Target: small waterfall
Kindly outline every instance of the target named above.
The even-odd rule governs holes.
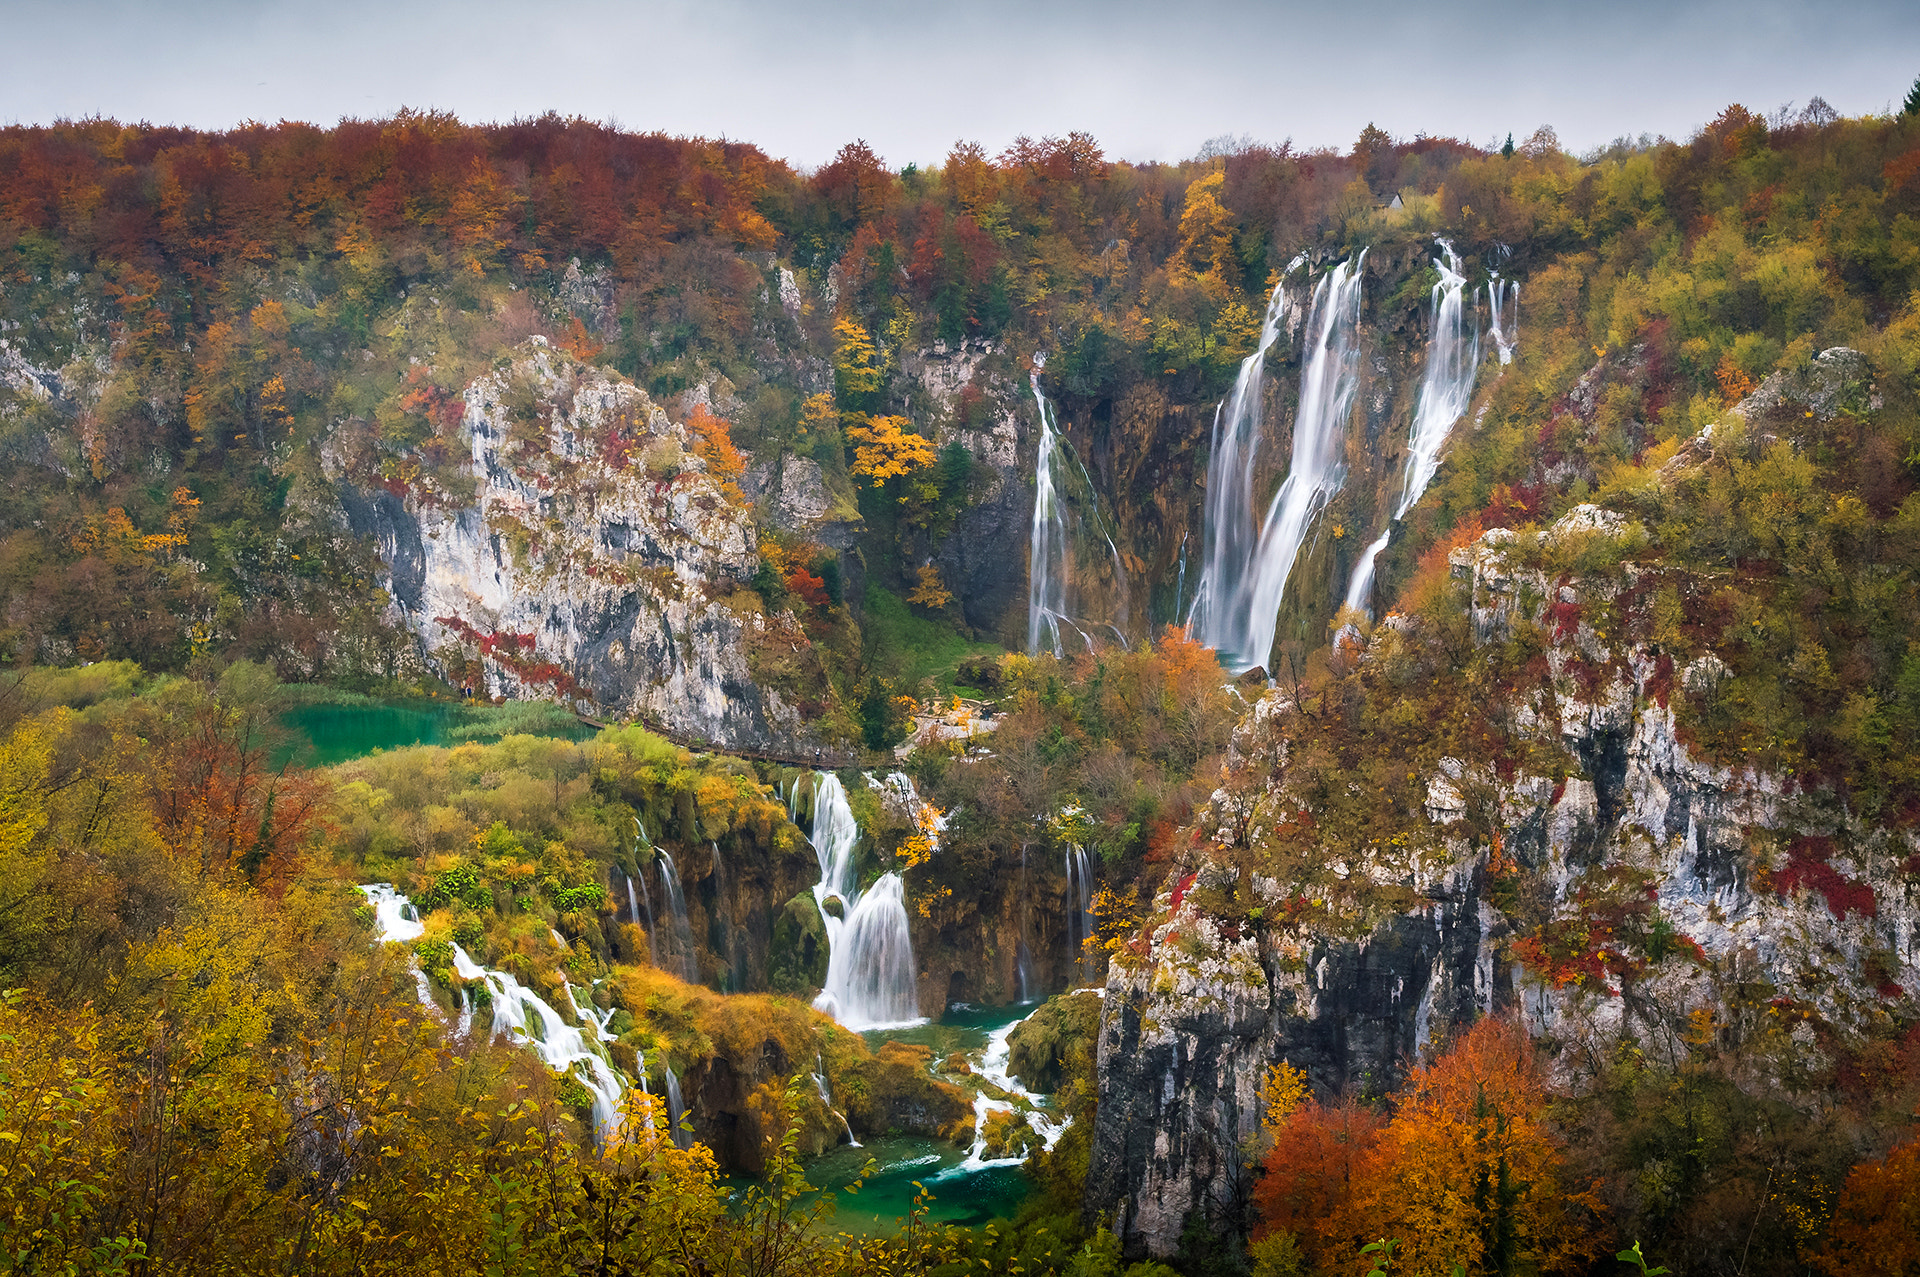
[[[672,1140],[677,1147],[688,1148],[692,1142],[692,1133],[681,1128],[687,1111],[683,1103],[679,1079],[668,1063],[664,1068],[667,1093],[667,1112]]]
[[[638,883],[641,901],[644,908],[644,925],[649,951],[649,960],[658,967],[659,939],[656,934],[650,891],[646,878],[645,866],[653,857],[653,848],[641,822],[636,816],[633,821],[636,831],[633,853],[633,863],[639,872]],[[630,910],[636,923],[641,922],[641,913],[633,905],[635,878],[628,876],[628,889]],[[644,859],[642,855],[643,847],[647,853]]]
[[[854,1136],[849,1122],[845,1115],[834,1108],[828,1084],[825,1077],[824,1066],[821,1056],[816,1053],[816,1069],[811,1075],[816,1084],[819,1095],[827,1110],[842,1119],[849,1145],[855,1148],[864,1147]]]
[[[605,1029],[605,1018],[580,1006],[569,985],[565,987],[579,1017],[594,1030],[592,1038],[570,1024],[534,992],[521,986],[511,973],[480,967],[460,945],[452,944],[454,968],[463,981],[484,983],[491,996],[491,1038],[507,1035],[514,1044],[534,1051],[553,1072],[572,1074],[591,1093],[597,1133],[604,1143],[617,1132],[622,1100],[626,1087],[619,1073],[605,1056],[600,1043],[613,1038]],[[372,884],[359,888],[374,907],[382,941],[410,943],[425,931],[408,900],[389,884]],[[460,1033],[471,1032],[472,1005],[463,987],[460,999]],[[414,967],[423,998],[432,1007],[426,975]]]
[[[714,880],[714,909],[709,928],[711,944],[712,933],[717,930],[721,937],[715,952],[724,951],[727,957],[727,965],[725,992],[739,992],[744,988],[745,970],[738,943],[738,930],[733,923],[733,903],[730,898],[723,859],[716,842],[710,842],[712,875]]]
[[[1019,935],[1016,947],[1017,974],[1020,986],[1020,1000],[1023,1005],[1034,1001],[1030,951],[1027,940],[1030,917],[1030,894],[1028,884],[1028,845],[1023,842],[1021,850],[1021,872],[1019,898]]]
[[[1099,513],[1090,475],[1057,429],[1052,405],[1040,388],[1039,377],[1045,362],[1045,353],[1036,353],[1030,383],[1041,426],[1036,465],[1036,496],[1030,536],[1028,652],[1036,654],[1045,649],[1057,656],[1064,655],[1062,626],[1074,632],[1091,651],[1094,640],[1074,617],[1070,588],[1072,543],[1063,483],[1076,469],[1087,494],[1089,522],[1108,547],[1114,574],[1112,597],[1124,618],[1125,580],[1124,563]],[[1125,646],[1124,632],[1117,626],[1108,625]]]
[[[1092,875],[1088,855],[1079,844],[1070,844],[1065,857],[1069,951],[1072,968],[1086,975],[1089,964],[1084,945],[1092,934]]]
[[[521,986],[513,975],[503,971],[482,968],[457,944],[453,946],[455,970],[464,980],[484,982],[491,995],[493,1038],[505,1034],[514,1044],[534,1051],[555,1073],[570,1073],[592,1094],[596,1128],[603,1142],[616,1133],[625,1085],[619,1074],[602,1053],[601,1041],[607,1036],[599,1019],[583,1013],[581,1017],[593,1030],[592,1040],[580,1029],[570,1025],[536,993]]]
[[[641,925],[641,916],[636,894],[634,880],[631,874],[624,874],[629,905],[629,921],[637,925]]]
[[[1516,281],[1502,279],[1498,272],[1492,272],[1488,288],[1490,315],[1490,334],[1497,350],[1499,363],[1504,366],[1510,364],[1517,341],[1517,309],[1519,286]]]
[[[1262,437],[1264,364],[1268,352],[1282,330],[1299,324],[1299,303],[1284,281],[1305,261],[1304,254],[1291,262],[1270,295],[1255,352],[1242,361],[1233,389],[1216,409],[1207,474],[1200,574],[1186,619],[1189,629],[1199,641],[1222,652],[1241,653],[1252,647],[1249,611],[1245,591],[1258,541],[1254,485]],[[1265,662],[1264,652],[1250,660],[1251,665]]]
[[[1387,527],[1362,555],[1355,567],[1345,599],[1346,606],[1367,611],[1372,588],[1375,561],[1390,537],[1392,524],[1403,518],[1421,498],[1437,471],[1440,451],[1452,429],[1468,410],[1479,361],[1479,334],[1476,314],[1464,304],[1466,280],[1452,244],[1441,238],[1442,259],[1435,261],[1442,277],[1433,290],[1433,313],[1424,371],[1409,439],[1409,450],[1401,494]]]
[[[673,941],[681,976],[689,983],[699,983],[697,960],[680,879],[672,857],[665,849],[656,848],[660,876],[669,907],[672,921]]]
[[[1007,1101],[991,1099],[984,1092],[977,1092],[974,1099],[975,1139],[968,1155],[963,1161],[941,1172],[935,1179],[948,1178],[991,1167],[1019,1165],[1027,1159],[1023,1157],[986,1158],[986,1125],[989,1113],[1024,1110],[1029,1125],[1040,1138],[1044,1149],[1051,1152],[1072,1121],[1067,1118],[1054,1119],[1045,1110],[1046,1099],[1029,1091],[1007,1071],[1010,1057],[1009,1037],[1024,1017],[991,1032],[974,1065],[975,1075],[1003,1092],[1025,1102],[1021,1107]]]
[[[863,893],[857,889],[854,853],[859,833],[843,787],[831,772],[818,772],[814,783],[812,841],[822,874],[814,889],[829,941],[827,981],[814,1004],[850,1029],[861,1030],[920,1022],[920,1017],[903,882],[897,873],[885,873]],[[836,918],[826,905],[829,898],[838,900],[842,916]]]
[[[1339,264],[1317,287],[1308,326],[1309,342],[1293,436],[1293,448],[1288,476],[1272,500],[1263,523],[1248,590],[1247,646],[1235,652],[1235,666],[1242,670],[1264,665],[1270,657],[1282,602],[1296,562],[1314,520],[1345,482],[1343,436],[1357,387],[1358,352],[1353,341],[1360,314],[1365,249],[1355,259]]]
[[[364,885],[358,888],[374,908],[378,937],[383,942],[399,943],[408,947],[424,933],[424,925],[409,899],[389,883]],[[444,1014],[433,998],[430,981],[415,961],[411,966],[418,998],[423,1008],[444,1021]]]

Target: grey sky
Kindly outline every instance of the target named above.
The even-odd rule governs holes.
[[[93,114],[219,128],[241,121],[382,116],[403,105],[449,109],[468,121],[502,120],[552,109],[646,130],[736,137],[809,168],[858,135],[894,165],[937,162],[957,137],[998,149],[1016,136],[1090,130],[1115,158],[1178,160],[1218,133],[1345,148],[1369,120],[1397,136],[1445,133],[1481,142],[1551,123],[1573,151],[1642,131],[1682,136],[1734,100],[1761,112],[1819,94],[1844,114],[1878,112],[1899,101],[1920,71],[1920,4],[1792,0],[1422,4],[1399,0],[1137,2],[974,0],[918,5],[862,0],[583,0],[560,7],[504,0],[339,0],[329,5],[231,0],[0,0],[0,122],[35,122]]]

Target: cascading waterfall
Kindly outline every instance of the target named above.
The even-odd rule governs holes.
[[[582,1009],[566,986],[579,1018],[592,1028],[592,1037],[570,1024],[534,992],[521,986],[511,973],[480,967],[459,944],[452,944],[454,968],[463,981],[483,983],[490,993],[493,1037],[508,1036],[514,1044],[534,1051],[554,1072],[571,1073],[591,1093],[597,1131],[604,1142],[616,1133],[626,1084],[605,1056],[600,1042],[611,1039],[601,1018]],[[411,916],[411,904],[390,884],[373,884],[359,888],[375,908],[380,940],[409,944],[423,934],[424,924]],[[432,1005],[425,975],[415,965],[415,973],[425,999]],[[470,1028],[470,1008],[462,992],[462,1028]]]
[[[822,875],[813,890],[829,940],[827,981],[814,1005],[853,1030],[902,1026],[921,1022],[902,879],[896,872],[884,874],[861,893],[856,886],[855,849],[859,833],[843,787],[831,772],[815,774],[811,839]],[[840,917],[826,906],[830,898],[839,902]]]
[[[682,976],[688,983],[698,983],[697,959],[679,876],[671,855],[664,849],[656,848],[658,866],[663,887],[669,906],[677,961]]]
[[[990,1098],[984,1091],[977,1091],[974,1098],[975,1138],[967,1158],[933,1177],[938,1180],[993,1167],[1020,1165],[1026,1160],[1026,1155],[998,1158],[986,1158],[986,1127],[989,1114],[1024,1109],[1028,1124],[1040,1138],[1044,1149],[1051,1151],[1072,1122],[1070,1118],[1054,1118],[1045,1111],[1046,1100],[1028,1090],[1008,1072],[1010,1056],[1009,1037],[1024,1018],[992,1031],[973,1066],[974,1074],[1004,1094],[1024,1102],[1020,1105],[1004,1100]]]
[[[1231,650],[1234,669],[1242,671],[1266,664],[1273,645],[1279,613],[1294,566],[1315,519],[1345,482],[1344,434],[1357,387],[1358,351],[1354,341],[1361,308],[1364,250],[1355,258],[1339,265],[1318,285],[1308,323],[1308,345],[1295,424],[1289,474],[1271,501],[1262,526],[1246,591],[1245,645]]]
[[[637,899],[634,880],[631,874],[625,874],[626,889],[629,905],[629,921],[637,925],[641,925],[641,915]]]
[[[1021,872],[1019,902],[1019,935],[1016,948],[1017,973],[1020,985],[1020,1000],[1023,1005],[1033,1002],[1031,964],[1031,955],[1027,940],[1031,898],[1028,887],[1028,845],[1023,843],[1021,850]]]
[[[1492,272],[1488,288],[1488,296],[1490,313],[1490,333],[1496,348],[1500,365],[1510,365],[1517,340],[1517,308],[1519,289],[1517,281],[1503,279],[1497,272]]]
[[[824,1065],[820,1054],[816,1052],[816,1069],[812,1074],[820,1097],[827,1110],[842,1119],[849,1145],[855,1148],[864,1147],[854,1136],[849,1122],[845,1115],[834,1108],[829,1087],[825,1076]]]
[[[420,920],[410,900],[390,884],[383,883],[364,886],[359,888],[374,910],[380,940],[404,944],[409,947],[424,933],[424,922]],[[418,997],[423,1007],[437,1017],[445,1018],[432,996],[429,979],[415,962],[412,967]]]
[[[1073,968],[1085,974],[1088,960],[1083,946],[1092,933],[1092,876],[1089,857],[1079,844],[1070,844],[1064,858],[1067,882],[1067,908],[1070,960]]]
[[[1030,536],[1028,652],[1037,654],[1044,649],[1064,656],[1063,626],[1079,636],[1091,651],[1093,639],[1074,617],[1069,591],[1072,543],[1062,482],[1067,465],[1078,471],[1088,496],[1089,522],[1106,543],[1114,569],[1113,599],[1124,606],[1124,564],[1113,538],[1105,528],[1092,493],[1091,477],[1057,429],[1052,405],[1038,385],[1046,355],[1036,352],[1030,383],[1041,426],[1036,465],[1036,496]],[[1125,646],[1125,634],[1118,626],[1108,625]]]
[[[1185,621],[1198,641],[1223,652],[1240,653],[1251,646],[1248,601],[1244,594],[1258,540],[1255,519],[1254,480],[1262,437],[1264,363],[1268,352],[1282,330],[1298,324],[1298,301],[1284,281],[1305,259],[1297,256],[1273,288],[1263,318],[1257,349],[1242,362],[1232,390],[1215,411],[1203,520],[1203,538],[1200,574]],[[1183,593],[1185,560],[1181,559]]]
[[[683,1148],[690,1147],[692,1140],[691,1132],[681,1129],[686,1112],[678,1077],[668,1063],[664,1068],[667,1097],[667,1114],[672,1140],[677,1147]]]
[[[1440,451],[1454,426],[1468,410],[1479,361],[1479,333],[1476,312],[1465,304],[1466,280],[1452,245],[1443,239],[1437,241],[1444,257],[1435,261],[1442,277],[1433,290],[1433,314],[1423,375],[1409,438],[1409,451],[1399,499],[1385,528],[1356,563],[1345,598],[1346,606],[1366,611],[1372,590],[1375,561],[1390,537],[1392,524],[1403,518],[1421,498],[1438,469]]]

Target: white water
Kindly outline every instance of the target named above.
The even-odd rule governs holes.
[[[974,1074],[1025,1103],[1017,1105],[976,1092],[973,1106],[975,1115],[975,1139],[967,1157],[933,1178],[947,1178],[992,1167],[1017,1166],[1026,1161],[1026,1155],[997,1158],[986,1158],[986,1126],[990,1113],[1024,1111],[1029,1125],[1040,1138],[1044,1149],[1051,1152],[1070,1124],[1070,1119],[1053,1117],[1045,1111],[1046,1099],[1025,1089],[1007,1070],[1010,1053],[1008,1039],[1025,1017],[989,1032],[987,1043],[973,1063]]]
[[[1433,312],[1424,372],[1409,438],[1409,452],[1399,499],[1386,527],[1356,564],[1344,602],[1349,607],[1367,611],[1372,589],[1375,561],[1390,537],[1392,524],[1403,518],[1419,500],[1437,472],[1440,452],[1452,429],[1468,410],[1479,361],[1479,333],[1476,313],[1465,304],[1465,278],[1452,245],[1443,239],[1438,242],[1444,256],[1435,262],[1442,275],[1432,292]]]
[[[816,1084],[819,1096],[829,1112],[841,1118],[850,1147],[859,1148],[864,1146],[854,1136],[848,1119],[834,1107],[829,1087],[824,1074],[824,1067],[821,1057],[817,1052],[816,1057],[816,1070],[811,1075]]]
[[[677,869],[671,856],[665,849],[656,848],[657,862],[664,892],[667,898],[672,922],[673,946],[676,950],[676,960],[681,977],[690,983],[699,983],[697,960],[681,885]]]
[[[692,1141],[691,1133],[682,1129],[681,1123],[686,1113],[678,1078],[670,1064],[664,1066],[667,1095],[667,1113],[672,1140],[677,1147],[689,1147]]]
[[[1035,505],[1030,535],[1028,652],[1036,654],[1044,649],[1059,657],[1065,654],[1062,627],[1072,631],[1092,651],[1094,640],[1074,615],[1070,589],[1072,542],[1065,501],[1056,470],[1070,465],[1078,470],[1093,503],[1091,477],[1058,432],[1051,403],[1040,389],[1039,376],[1046,360],[1043,352],[1035,354],[1030,386],[1040,420],[1041,434],[1037,452]],[[1096,504],[1089,504],[1089,520],[1104,540],[1114,565],[1113,597],[1117,606],[1124,606],[1124,564],[1112,538],[1103,527]],[[1118,627],[1111,627],[1124,647],[1126,638]]]
[[[1197,640],[1220,651],[1241,652],[1251,645],[1248,608],[1242,595],[1258,540],[1253,486],[1262,437],[1264,359],[1283,328],[1298,326],[1299,301],[1284,282],[1305,260],[1296,256],[1270,294],[1255,352],[1242,361],[1233,389],[1215,410],[1204,512],[1201,569],[1186,623]]]
[[[863,893],[857,889],[855,859],[858,830],[843,787],[831,772],[815,773],[812,840],[822,875],[813,890],[829,940],[827,981],[813,1004],[852,1030],[901,1027],[923,1022],[919,1009],[903,882],[897,873],[885,873]],[[839,901],[841,916],[836,918],[826,905],[829,898]]]
[[[383,883],[363,886],[359,889],[373,907],[381,941],[398,943],[409,946],[424,933],[424,926],[408,898],[390,884]],[[433,998],[428,977],[414,961],[411,968],[419,1001],[426,1010],[444,1020],[444,1015]]]
[[[1190,630],[1198,640],[1219,651],[1236,673],[1265,665],[1270,658],[1281,606],[1295,563],[1317,516],[1345,481],[1344,437],[1357,386],[1358,352],[1353,339],[1360,315],[1364,253],[1337,266],[1316,287],[1306,323],[1302,378],[1288,475],[1271,500],[1256,536],[1252,536],[1253,484],[1259,448],[1259,379],[1265,348],[1245,362],[1235,390],[1217,420],[1215,453],[1209,464],[1206,564],[1190,617]],[[1292,302],[1278,289],[1262,328],[1276,333]]]
[[[605,1027],[610,1015],[580,1003],[570,984],[564,984],[577,1016],[590,1030],[592,1036],[571,1025],[533,991],[525,988],[508,972],[483,968],[458,944],[452,945],[455,972],[464,980],[484,983],[491,997],[492,1037],[507,1036],[514,1044],[533,1050],[552,1071],[571,1074],[592,1094],[596,1129],[604,1142],[617,1131],[625,1082],[603,1053],[602,1042],[615,1040]],[[381,940],[409,944],[424,933],[424,923],[413,917],[412,905],[390,884],[370,884],[360,888],[375,909]],[[464,988],[461,992],[460,1032],[470,1032],[472,1009]],[[416,964],[414,971],[424,1002],[434,1009],[426,977]]]
[[[1517,309],[1519,286],[1516,281],[1504,280],[1494,271],[1489,284],[1490,334],[1496,346],[1500,365],[1510,365],[1517,340]]]
[[[1340,263],[1318,286],[1308,324],[1308,341],[1288,476],[1272,500],[1263,523],[1247,590],[1247,645],[1232,652],[1234,668],[1241,671],[1266,664],[1271,653],[1281,605],[1296,562],[1313,522],[1345,482],[1344,444],[1347,421],[1357,388],[1358,351],[1353,341],[1361,309],[1363,250],[1353,261]]]
[[[1089,856],[1079,844],[1070,844],[1064,856],[1067,887],[1068,940],[1072,967],[1084,975],[1089,964],[1084,944],[1092,934],[1092,917],[1091,906],[1093,886]]]

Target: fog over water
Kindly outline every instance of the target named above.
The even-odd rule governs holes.
[[[330,4],[213,0],[0,0],[11,56],[0,82],[0,122],[27,123],[97,114],[208,127],[291,118],[329,124],[344,115],[379,117],[403,106],[443,108],[475,122],[558,110],[642,130],[739,137],[807,168],[826,161],[843,142],[862,136],[895,166],[936,163],[959,136],[998,150],[1016,136],[1092,131],[1113,158],[1179,160],[1218,134],[1345,149],[1369,120],[1395,135],[1447,134],[1484,144],[1550,124],[1574,152],[1642,131],[1682,137],[1734,100],[1762,113],[1820,94],[1845,115],[1883,111],[1898,102],[1920,69],[1920,4],[1772,0],[1582,5],[1491,0],[1453,5],[1376,0],[1337,5],[1208,0],[1173,7],[1141,0],[982,0],[939,6],[858,0],[585,0],[552,9],[493,0],[343,0]]]

